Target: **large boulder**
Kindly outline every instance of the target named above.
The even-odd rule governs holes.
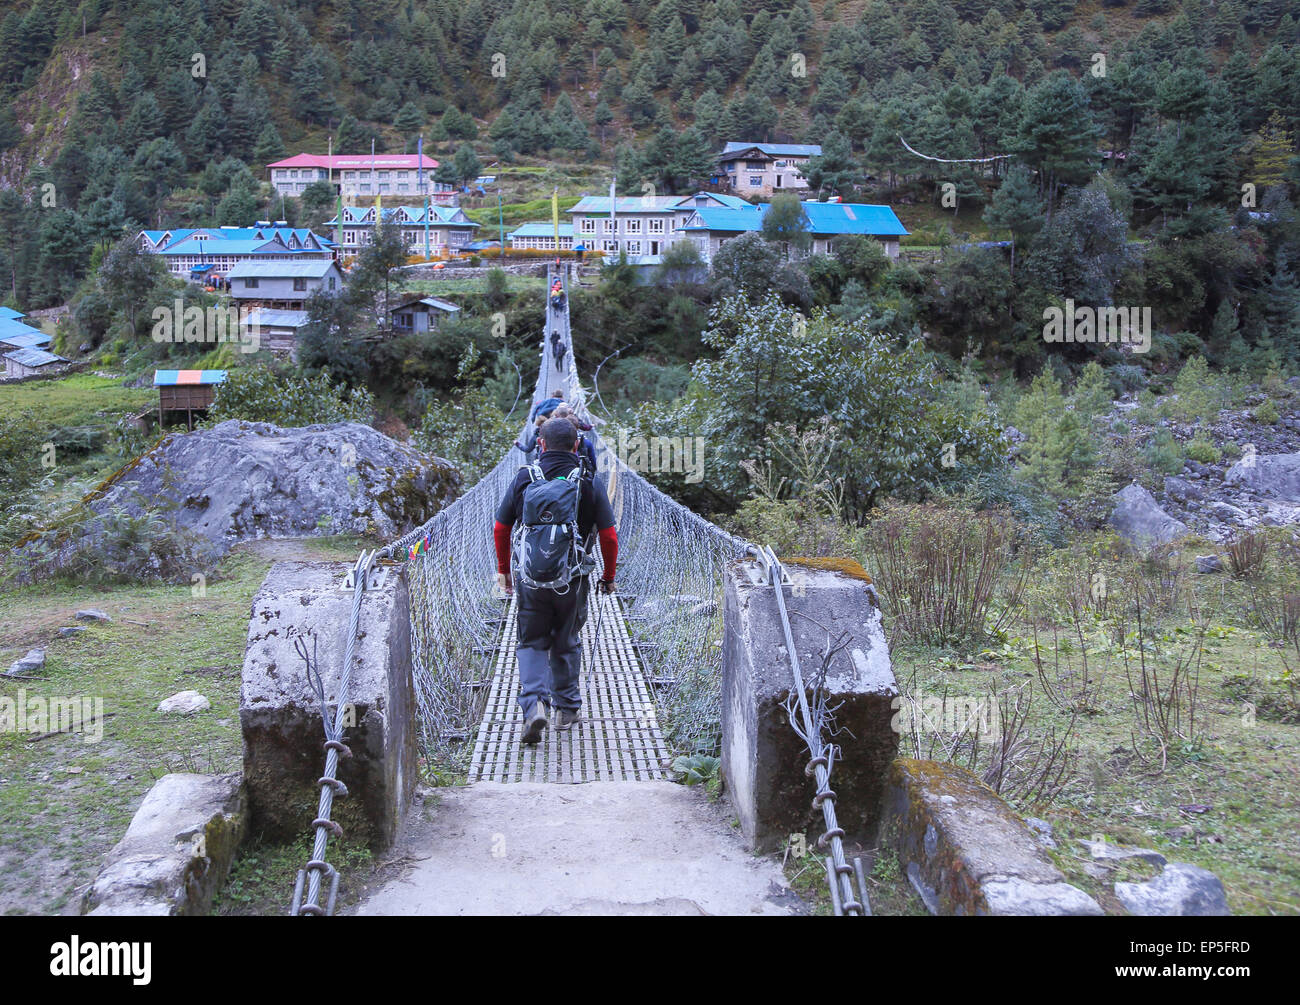
[[[359,423],[323,424],[292,428],[230,420],[211,428],[170,436],[115,479],[89,506],[99,514],[118,506],[137,513],[143,503],[173,505],[177,523],[209,540],[216,554],[245,539],[351,533],[393,539],[425,521],[450,501],[460,478],[448,464]]]
[[[1150,492],[1134,482],[1115,494],[1117,503],[1111,517],[1111,523],[1122,537],[1138,547],[1147,547],[1164,544],[1188,533],[1188,527],[1161,509]]]
[[[1248,452],[1227,471],[1224,480],[1227,485],[1239,485],[1261,495],[1269,495],[1288,502],[1300,503],[1300,453],[1262,455]]]

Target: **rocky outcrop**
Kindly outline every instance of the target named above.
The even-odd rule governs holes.
[[[212,776],[178,773],[165,775],[149,790],[122,839],[109,854],[109,859],[85,895],[82,912],[94,915],[202,915],[209,911],[213,895],[224,881],[237,848],[247,830],[247,811],[243,785],[239,773]]]
[[[1256,495],[1274,498],[1284,502],[1300,504],[1300,452],[1286,454],[1260,455],[1248,453],[1235,463],[1224,476],[1225,485],[1240,486]]]
[[[899,758],[888,770],[880,815],[880,844],[893,849],[908,879],[931,913],[941,915],[1029,915],[1033,916],[1102,915],[1102,908],[1093,898],[1069,883],[1044,850],[1038,834],[984,783],[962,767],[950,763]]]
[[[135,513],[150,505],[168,508],[180,526],[206,538],[218,555],[237,542],[257,538],[352,533],[391,539],[424,522],[453,498],[460,478],[447,463],[357,423],[325,424],[294,428],[230,420],[209,429],[171,436],[120,475],[88,506],[98,514],[118,505]]]
[[[1111,523],[1122,537],[1134,545],[1140,547],[1149,547],[1166,543],[1188,533],[1188,526],[1163,511],[1149,491],[1134,483],[1115,494],[1117,504],[1111,516]]]

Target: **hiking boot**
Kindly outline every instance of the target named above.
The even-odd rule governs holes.
[[[581,714],[579,709],[556,709],[556,728],[560,731],[567,731],[576,723],[581,720]]]
[[[527,720],[523,738],[524,744],[535,745],[540,741],[543,732],[548,724],[545,702],[538,701],[535,705],[531,715]]]

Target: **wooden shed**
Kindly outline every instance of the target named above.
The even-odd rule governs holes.
[[[166,426],[169,412],[175,417],[184,412],[187,430],[193,430],[195,413],[206,414],[214,399],[216,386],[227,379],[227,370],[157,370],[155,374],[154,385],[159,391],[159,426]]]

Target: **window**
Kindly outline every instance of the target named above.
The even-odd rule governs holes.
[[[253,289],[258,288],[259,282],[257,278],[245,278],[244,283],[244,289]]]
[[[336,288],[336,281],[335,277],[330,277],[328,280],[328,289],[332,291]]]
[[[604,252],[617,252],[617,241],[607,239],[602,242]]]
[[[761,160],[757,161],[752,160],[750,161],[746,161],[746,169],[750,171],[760,171],[764,170],[766,166],[766,162]]]
[[[775,177],[775,187],[779,188],[782,187],[782,175],[778,173]]]
[[[377,173],[379,180],[388,180],[390,172],[386,171],[378,171]]]
[[[762,180],[761,176],[750,176],[747,183],[752,187],[762,187]]]
[[[606,233],[615,233],[615,220],[608,219],[603,221],[603,231]]]
[[[307,283],[305,278],[294,278],[293,283],[293,290],[296,292],[305,292],[307,288]]]
[[[640,234],[642,231],[642,221],[638,219],[630,219],[626,221],[626,233],[631,234]]]
[[[631,241],[627,242],[627,252],[630,254],[640,255],[641,251],[641,241],[637,240],[638,241]]]
[[[661,219],[651,219],[649,222],[649,234],[662,234],[664,231],[664,221]]]
[[[582,233],[595,233],[596,228],[595,225],[596,221],[588,218],[583,218],[581,221],[580,229]]]

